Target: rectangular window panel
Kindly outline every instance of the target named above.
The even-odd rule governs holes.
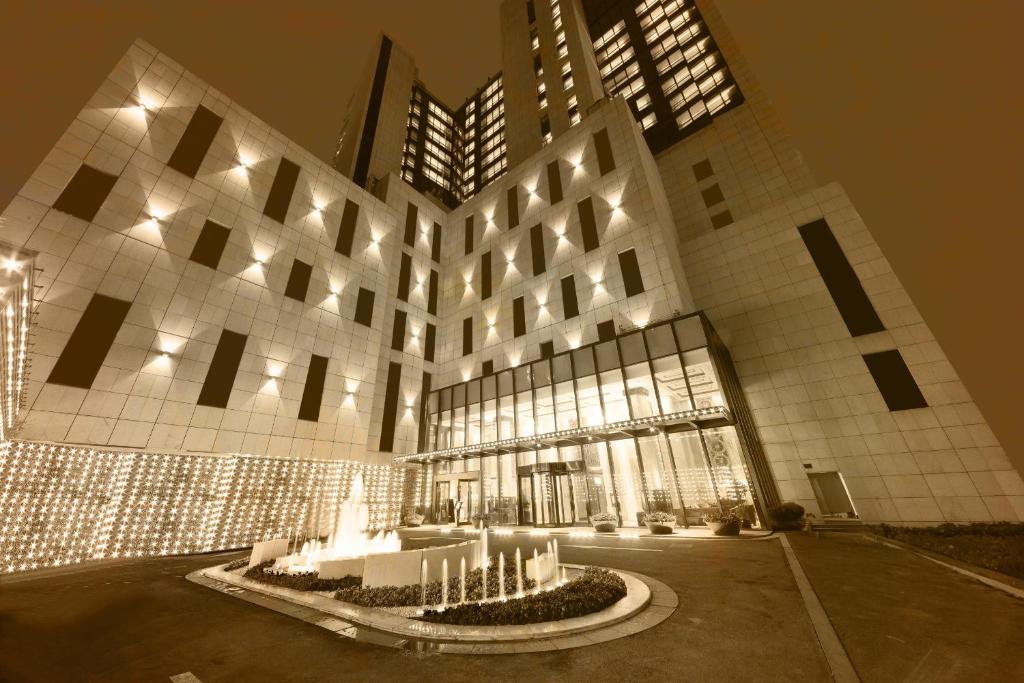
[[[464,318],[463,325],[463,337],[462,354],[463,356],[471,354],[473,345],[472,343],[473,323],[472,317]]]
[[[432,248],[431,252],[433,261],[440,264],[441,257],[442,235],[442,226],[436,222],[433,224],[432,237]]]
[[[514,336],[519,337],[526,334],[525,307],[525,297],[519,297],[513,300],[513,312]]]
[[[599,171],[602,176],[614,170],[615,168],[615,162],[607,129],[603,128],[593,134],[595,148],[597,155]]]
[[[579,312],[574,277],[571,275],[561,279],[561,286],[564,316],[566,320],[579,316]]]
[[[411,270],[412,260],[410,255],[403,252],[401,258],[400,270],[398,284],[397,298],[404,302],[408,302],[411,274]]]
[[[401,363],[391,362],[389,366],[386,388],[379,449],[383,452],[392,452],[394,444],[394,436],[400,390],[401,370]]]
[[[51,383],[88,389],[98,373],[131,306],[131,302],[117,299],[94,293],[46,381]]]
[[[827,223],[823,218],[797,228],[851,335],[856,336],[883,331],[885,328],[852,267]]]
[[[586,253],[599,247],[599,241],[593,204],[592,197],[587,197],[577,203],[578,214],[579,218],[584,249]]]
[[[607,320],[597,324],[598,337],[600,341],[607,341],[615,338],[616,334],[616,328],[614,320]]]
[[[474,250],[474,219],[472,215],[466,217],[465,224],[465,249],[464,251],[465,255],[469,255]]]
[[[557,159],[547,164],[547,172],[549,196],[550,204],[555,204],[563,200],[563,194],[561,182],[559,161]]]
[[[436,327],[431,323],[427,323],[426,326],[424,348],[424,359],[434,363],[435,351]]]
[[[415,246],[415,237],[418,218],[418,207],[412,203],[408,203],[406,218],[404,237],[404,243],[409,246]]]
[[[223,119],[200,104],[192,117],[169,160],[166,165],[192,178],[195,177],[222,123]]]
[[[494,370],[493,365],[493,360],[487,360],[482,363],[482,376],[488,376],[493,375]]]
[[[405,336],[407,315],[405,311],[399,310],[395,310],[391,349],[398,351],[403,351],[405,344]]]
[[[373,291],[362,288],[359,288],[354,321],[368,327],[372,326],[373,311],[375,295]]]
[[[514,185],[507,190],[507,203],[508,225],[508,230],[518,226],[519,222],[518,199],[518,185]]]
[[[299,166],[287,159],[282,157],[263,211],[264,215],[272,218],[284,224],[293,192],[299,175]]]
[[[190,256],[190,260],[213,269],[217,269],[230,233],[230,229],[207,219]]]
[[[439,275],[437,271],[432,270],[430,277],[428,297],[428,313],[432,315],[437,315],[438,293],[438,285]]]
[[[53,208],[86,221],[92,221],[98,211],[112,189],[118,177],[83,164],[71,179],[54,204]]]
[[[898,350],[890,350],[876,353],[864,354],[863,358],[889,410],[894,411],[928,407],[928,405],[910,371]]]
[[[640,268],[638,262],[635,250],[631,249],[618,254],[618,258],[627,297],[643,293],[645,291]]]
[[[546,341],[540,343],[540,357],[543,359],[548,359],[554,357],[554,352],[553,341]]]
[[[546,268],[543,230],[542,225],[539,224],[531,228],[531,247],[532,257],[533,275],[536,276],[545,272]]]
[[[488,251],[481,255],[481,299],[490,299],[492,292],[491,253],[492,252]]]
[[[359,210],[359,206],[352,201],[347,199],[345,203],[335,249],[336,252],[346,256],[351,256]]]
[[[198,399],[198,404],[211,407],[226,408],[247,341],[247,336],[224,329],[222,332]]]
[[[326,374],[329,358],[313,354],[310,363],[299,409],[298,418],[303,420],[318,421],[325,384]]]
[[[307,293],[312,271],[312,266],[295,258],[286,287],[285,295],[296,300],[304,302]]]

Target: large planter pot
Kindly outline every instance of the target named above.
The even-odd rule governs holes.
[[[408,515],[405,519],[406,526],[411,527],[417,527],[421,526],[424,520],[424,515],[414,514],[416,515]]]
[[[715,536],[735,536],[740,534],[740,525],[739,521],[716,522],[712,521],[705,522]]]
[[[604,522],[593,522],[592,524],[596,532],[601,533],[612,533],[616,531],[617,526],[615,522],[611,521]]]
[[[673,534],[673,524],[666,522],[647,522],[646,524],[651,534],[661,535]]]

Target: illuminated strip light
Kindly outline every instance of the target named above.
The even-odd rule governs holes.
[[[714,417],[728,418],[729,412],[724,405],[701,408],[586,427],[568,429],[535,435],[512,438],[485,443],[393,457],[394,462],[422,462],[434,459],[455,459],[463,455],[494,449],[511,448],[522,445],[534,446],[537,442],[576,437],[597,436],[609,432],[652,427]]]

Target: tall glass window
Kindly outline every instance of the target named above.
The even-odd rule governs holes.
[[[707,349],[703,348],[683,353],[683,360],[696,407],[700,408],[726,405],[722,396],[720,385]]]
[[[496,511],[496,524],[515,525],[517,521],[517,507],[518,503],[517,488],[516,459],[512,454],[504,454],[499,456],[500,478],[500,494]]]
[[[661,404],[661,410],[662,414],[685,411],[692,408],[680,359],[678,355],[674,354],[653,360],[654,375]]]
[[[516,406],[517,436],[531,436],[535,434],[533,403],[529,366],[522,366],[515,369]]]
[[[499,439],[503,440],[513,438],[515,434],[515,412],[512,391],[512,375],[511,371],[504,371],[498,375],[499,411]]]
[[[458,384],[453,389],[453,416],[452,421],[453,447],[465,446],[466,428],[465,402],[466,392],[466,384]]]
[[[426,437],[426,450],[434,450],[437,439],[438,421],[438,392],[431,392],[428,396],[427,412],[428,418],[428,425]]]
[[[638,438],[638,442],[643,466],[643,479],[647,500],[652,511],[662,511],[670,513],[680,508],[680,501],[674,480],[674,471],[667,448],[667,444],[663,445],[663,437],[659,435]]]
[[[500,497],[498,487],[498,456],[485,456],[481,458],[481,475],[482,495],[485,513],[495,516],[500,504]]]
[[[630,439],[621,439],[608,442],[615,472],[613,479],[618,498],[623,525],[628,526],[639,526],[640,515],[644,510],[644,503],[641,474],[639,469],[634,441]]]
[[[581,448],[583,459],[586,465],[588,497],[591,515],[600,512],[615,512],[616,508],[614,502],[607,444],[603,442],[585,444]]]
[[[724,508],[731,509],[741,505],[752,505],[750,487],[740,448],[739,439],[733,426],[703,430],[705,441],[719,498]]]
[[[621,371],[617,369],[601,373],[600,377],[601,393],[604,405],[605,423],[611,423],[629,419],[629,409],[626,399]]]
[[[626,380],[627,392],[634,418],[649,417],[659,413],[658,403],[648,361],[626,367]]]
[[[497,423],[496,379],[494,374],[483,378],[481,382],[482,386],[483,411],[482,414],[482,443],[488,443],[498,440]]]
[[[451,388],[446,388],[440,392],[440,405],[441,415],[438,436],[437,448],[440,450],[450,448],[451,446],[451,432],[452,428],[451,415],[451,398],[452,392]]]
[[[676,478],[682,497],[682,502],[686,509],[686,519],[691,524],[702,524],[701,516],[706,512],[718,510],[719,506],[717,495],[709,473],[707,461],[702,447],[699,433],[694,431],[669,434],[669,440],[676,469]]]
[[[577,379],[577,397],[583,426],[589,426],[600,425],[605,423],[601,408],[596,376],[592,375]]]

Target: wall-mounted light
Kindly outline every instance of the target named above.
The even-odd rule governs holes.
[[[21,270],[22,264],[15,259],[10,257],[5,257],[2,262],[2,267],[8,272],[18,272]]]

